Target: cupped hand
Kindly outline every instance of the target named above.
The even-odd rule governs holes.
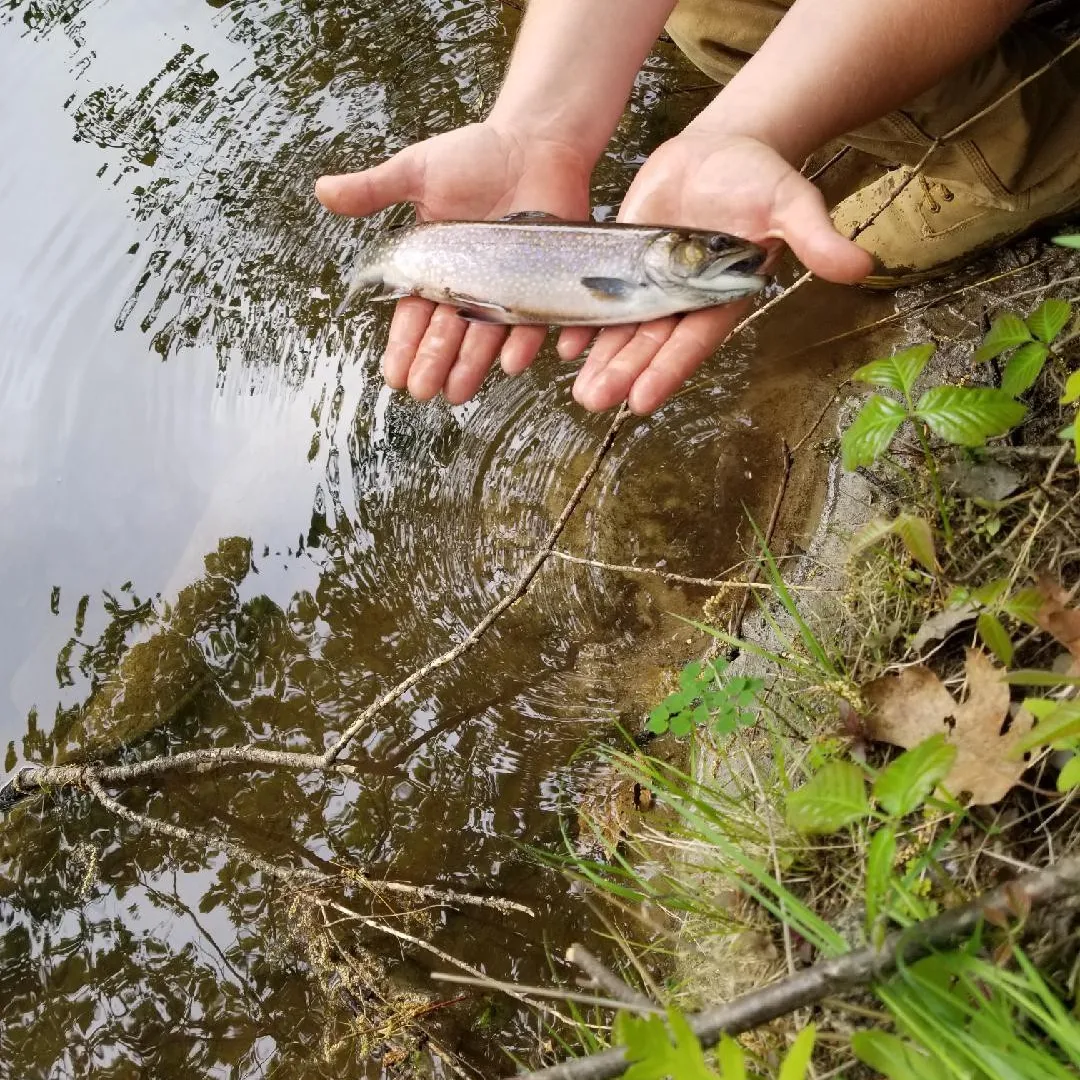
[[[542,210],[564,218],[587,220],[589,207],[589,166],[571,146],[549,140],[527,139],[488,123],[478,123],[417,143],[376,166],[357,173],[319,177],[315,195],[330,211],[351,216],[367,216],[396,203],[411,202],[420,220],[494,219],[519,210]],[[388,385],[425,401],[441,392],[451,404],[463,403],[475,394],[498,355],[507,374],[520,373],[533,361],[543,342],[547,328],[528,326],[510,328],[467,322],[458,317],[453,307],[410,297],[397,302],[383,359],[383,374]]]
[[[771,249],[769,265],[778,257],[783,241],[814,274],[837,283],[856,283],[872,269],[870,255],[834,230],[821,193],[770,146],[748,136],[724,137],[688,129],[657,149],[639,171],[622,204],[618,219],[726,231]],[[636,414],[649,414],[669,398],[718,347],[753,303],[747,300],[635,326],[613,327],[600,332],[574,384],[574,398],[589,411],[601,411],[625,401]],[[567,327],[559,337],[558,352],[565,361],[577,358],[593,339],[592,331]]]

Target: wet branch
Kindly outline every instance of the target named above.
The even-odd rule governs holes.
[[[730,1003],[687,1017],[703,1046],[713,1046],[723,1034],[734,1035],[754,1029],[797,1010],[821,1003],[824,999],[866,985],[891,974],[900,964],[909,964],[936,951],[952,947],[986,921],[997,925],[1080,891],[1080,855],[1072,855],[1047,869],[1020,877],[982,895],[970,903],[887,936],[880,949],[864,948],[817,964],[769,986],[743,996]],[[629,1067],[621,1047],[527,1074],[529,1080],[605,1080],[619,1076]]]
[[[558,540],[611,447],[620,429],[631,414],[625,403],[620,407],[585,472],[580,479],[563,510],[549,532],[544,544],[529,562],[512,589],[486,613],[466,637],[453,647],[412,673],[369,705],[326,752],[323,759],[327,766],[332,765],[352,740],[376,714],[388,705],[399,699],[414,685],[428,674],[454,661],[471,649],[498,618],[527,591],[532,581],[552,554]]]
[[[345,763],[324,764],[323,755],[273,750],[250,746],[211,748],[183,752],[130,764],[113,766],[77,764],[24,767],[0,788],[0,812],[5,812],[33,794],[69,787],[86,788],[86,776],[91,775],[101,784],[127,785],[149,777],[154,777],[176,771],[189,771],[198,774],[219,770],[232,765],[246,765],[314,771],[323,770],[349,777],[389,771],[375,764],[361,766]]]

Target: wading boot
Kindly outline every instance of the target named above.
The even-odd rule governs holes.
[[[1001,247],[1042,225],[1049,226],[1080,207],[1080,187],[1062,192],[1048,192],[1037,198],[999,199],[977,186],[913,174],[912,168],[899,167],[840,202],[832,211],[833,224],[846,237],[869,219],[871,223],[854,241],[875,256],[875,271],[860,285],[872,288],[893,288],[929,280],[955,270],[979,254]]]

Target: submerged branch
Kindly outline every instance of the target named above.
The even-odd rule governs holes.
[[[412,673],[369,705],[353,722],[322,757],[327,766],[332,765],[348,745],[370,720],[388,705],[398,700],[414,685],[427,675],[457,659],[474,646],[503,612],[523,596],[544,564],[551,556],[557,542],[611,447],[620,429],[631,414],[625,403],[620,407],[588,466],[549,533],[543,546],[529,562],[512,589],[496,603],[460,642]]]
[[[329,767],[324,764],[322,754],[280,751],[250,746],[208,748],[182,752],[125,765],[88,765],[84,763],[49,766],[26,766],[0,787],[0,812],[5,812],[33,794],[69,787],[86,788],[86,777],[92,775],[99,784],[129,784],[175,771],[189,771],[198,774],[214,771],[234,765],[266,766],[280,768],[315,771],[328,771],[348,777],[372,774],[389,775],[391,771],[374,763],[363,765],[336,762]]]
[[[900,964],[909,964],[936,951],[953,947],[986,920],[997,924],[1080,891],[1080,855],[1072,855],[1053,867],[1014,879],[966,904],[887,936],[880,949],[864,948],[821,962],[794,975],[721,1006],[687,1017],[703,1046],[713,1046],[723,1034],[734,1035],[754,1029],[797,1010],[818,1004],[827,998],[865,985],[891,974]],[[621,1047],[527,1074],[530,1080],[605,1080],[619,1076],[629,1067]]]

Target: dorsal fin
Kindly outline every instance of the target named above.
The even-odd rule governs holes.
[[[524,210],[514,212],[497,219],[503,222],[513,222],[530,221],[537,222],[543,220],[558,222],[565,220],[554,215],[542,210]]]

